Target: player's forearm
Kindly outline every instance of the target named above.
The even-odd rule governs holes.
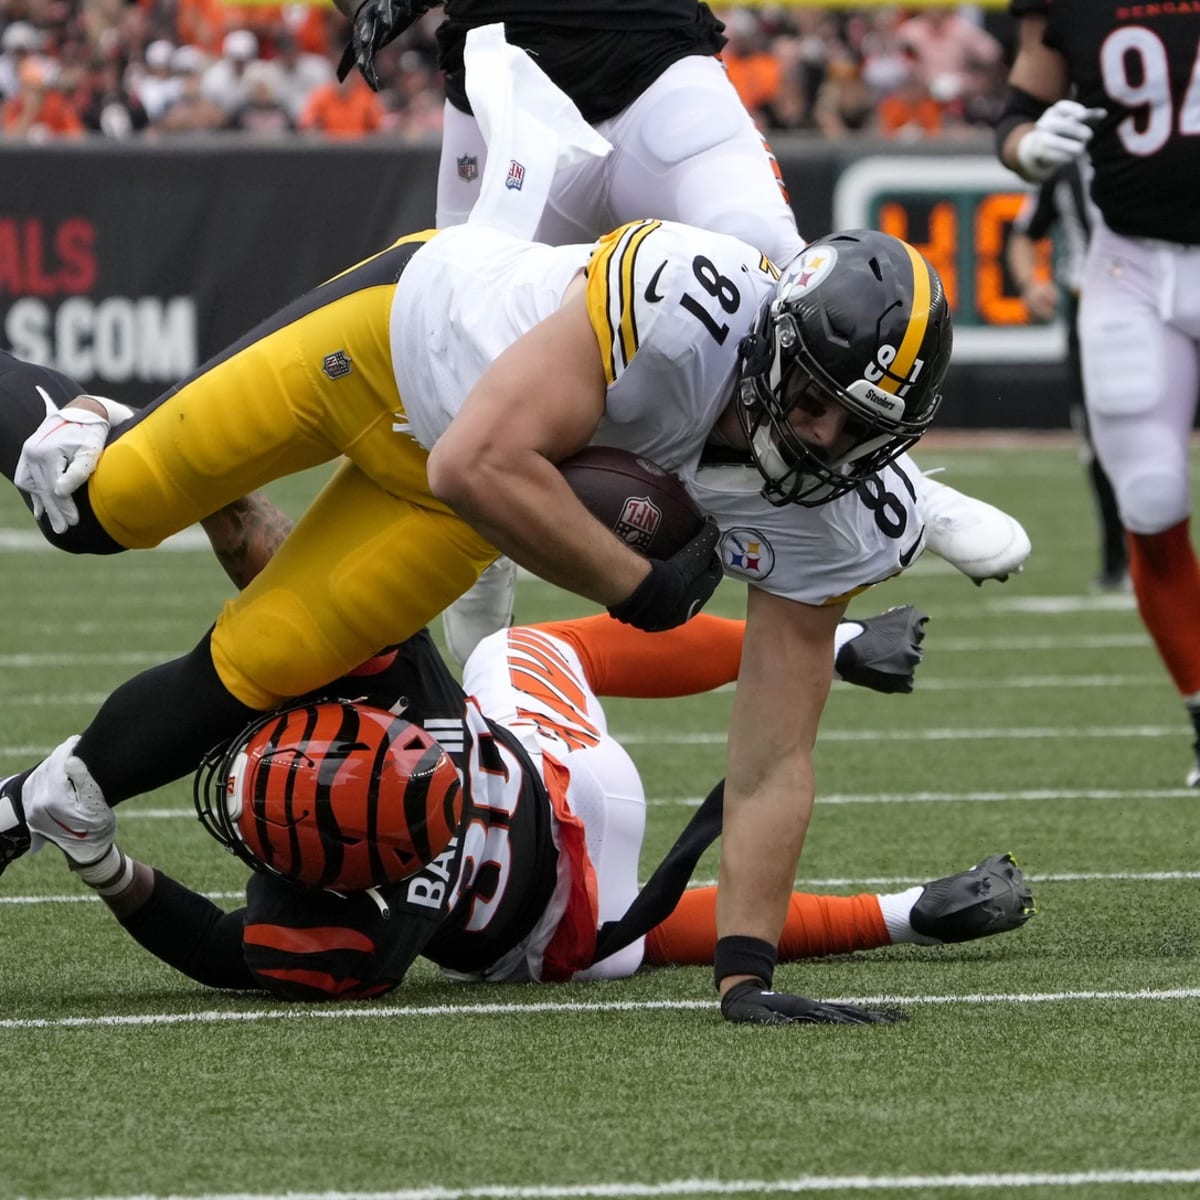
[[[253,493],[228,505],[200,522],[209,539],[215,555],[226,573],[239,589],[245,587],[262,569],[276,551],[292,527],[293,521],[260,493]]]
[[[769,771],[760,771],[751,764],[739,764],[736,753],[730,755],[730,774],[726,781],[717,910],[718,936],[738,935],[759,938],[776,946],[781,935],[813,806],[814,788],[811,754],[793,754]],[[737,736],[736,721],[731,731],[731,744]]]
[[[629,548],[584,509],[555,466],[539,454],[527,451],[514,459],[480,448],[462,456],[447,453],[448,436],[433,449],[428,466],[431,489],[500,551],[545,581],[606,606],[621,602],[633,592],[649,571],[648,561]]]

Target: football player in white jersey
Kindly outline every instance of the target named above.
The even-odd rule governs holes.
[[[762,250],[773,263],[785,267],[805,248],[775,156],[745,109],[716,54],[726,43],[721,22],[698,0],[563,0],[550,6],[517,0],[445,0],[436,39],[446,90],[436,215],[438,228],[464,223],[480,198],[489,149],[465,67],[467,41],[479,28],[502,19],[510,41],[526,50],[612,148],[609,154],[583,156],[556,172],[530,236],[550,244],[590,242],[620,225],[650,215],[730,235]],[[1023,531],[1007,516],[913,471],[910,478],[921,488],[928,547],[977,581],[1018,571],[1030,548]],[[512,622],[516,568],[503,556],[443,616],[447,645],[461,664],[481,637]],[[373,62],[375,53],[432,6],[429,0],[336,0],[353,29],[341,72],[356,63],[371,87],[379,86]]]
[[[470,224],[411,236],[300,298],[136,417],[108,447],[105,409],[88,397],[54,413],[26,443],[17,475],[50,515],[69,494],[93,549],[147,547],[276,477],[342,456],[343,464],[261,573],[229,603],[192,652],[118,687],[80,737],[67,740],[45,763],[0,784],[0,866],[25,853],[32,837],[25,813],[47,789],[91,797],[92,825],[78,829],[77,862],[102,875],[112,805],[189,772],[208,749],[261,713],[320,687],[425,625],[501,552],[644,631],[667,630],[695,615],[725,572],[750,583],[744,648],[730,733],[714,972],[728,1019],[786,1024],[811,1004],[770,990],[774,958],[813,802],[812,748],[832,676],[834,632],[850,596],[909,566],[924,545],[925,523],[903,452],[933,421],[951,348],[950,317],[939,277],[911,246],[873,230],[832,236],[815,243],[782,274],[759,250],[730,237],[675,224],[639,220],[590,245],[547,248],[505,231],[507,210],[545,192],[562,161],[597,151],[595,134],[568,108],[506,107],[497,127],[513,134]],[[578,501],[554,464],[592,441],[634,448],[680,474],[713,520],[667,561],[648,561],[610,534]],[[493,41],[479,77],[483,95],[512,81],[554,105],[561,99],[524,55]]]

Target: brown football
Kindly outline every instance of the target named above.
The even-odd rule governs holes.
[[[625,450],[609,447],[589,447],[557,464],[572,490],[588,510],[626,543],[648,557],[665,560],[680,549],[701,529],[704,517],[678,477],[643,457]]]

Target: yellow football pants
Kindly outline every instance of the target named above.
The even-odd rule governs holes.
[[[302,297],[161,400],[106,449],[88,487],[94,513],[109,535],[125,547],[149,547],[270,481],[344,455],[344,461],[259,576],[223,608],[212,638],[213,661],[224,685],[241,702],[262,711],[336,679],[386,645],[413,635],[470,586],[498,551],[429,492],[425,451],[409,435],[392,429],[405,418],[392,367],[389,338],[389,311],[396,281],[414,250],[432,233],[413,235]]]

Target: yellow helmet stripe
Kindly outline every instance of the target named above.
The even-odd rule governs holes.
[[[907,383],[927,330],[932,289],[929,266],[919,252],[905,241],[900,242],[911,261],[913,273],[913,291],[912,310],[904,336],[895,358],[888,371],[879,382],[880,389],[895,395]]]
[[[644,240],[661,225],[660,221],[641,221],[628,224],[601,239],[587,267],[587,304],[590,318],[599,342],[607,383],[614,382],[617,372],[629,364],[638,348],[633,279],[637,253]]]

